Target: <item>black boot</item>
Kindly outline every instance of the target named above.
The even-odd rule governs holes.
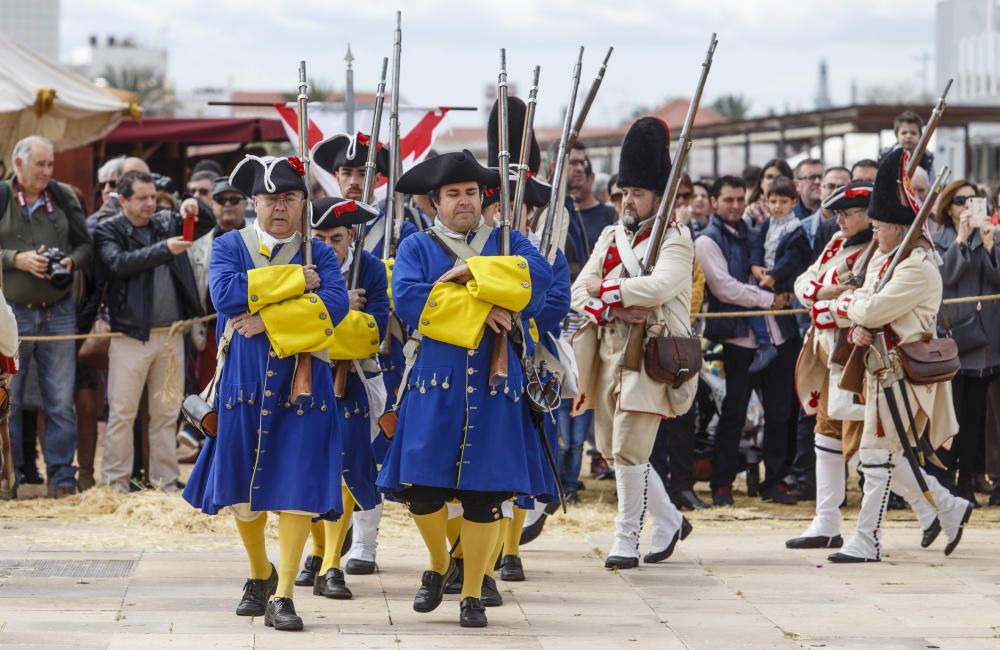
[[[524,581],[525,579],[522,562],[519,556],[507,555],[501,558],[500,567],[500,576],[503,581]]]
[[[451,560],[449,567],[443,575],[433,571],[428,570],[423,573],[420,587],[415,596],[413,604],[413,609],[418,612],[423,613],[431,612],[438,607],[442,600],[445,584],[454,579],[457,572],[457,567],[454,560]]]
[[[462,600],[460,606],[460,623],[461,627],[478,628],[486,627],[488,623],[485,611],[485,608],[479,599],[469,597]]]
[[[536,539],[541,533],[544,526],[547,514],[543,513],[535,522],[528,526],[522,528],[519,545],[525,545]]]
[[[843,545],[843,539],[841,535],[833,536],[819,536],[799,537],[787,540],[785,543],[786,548],[791,549],[807,549],[830,548],[841,548]]]
[[[679,509],[692,510],[706,509],[710,506],[703,501],[691,490],[683,490],[675,494],[676,498],[675,503]]]
[[[611,556],[607,556],[604,567],[607,569],[615,569],[620,570],[636,568],[639,562],[637,557]]]
[[[939,519],[936,517],[928,527],[929,528],[923,530],[921,542],[920,544],[921,548],[928,548],[937,538],[941,531],[941,527]]]
[[[484,607],[496,607],[503,605],[503,599],[498,589],[495,579],[491,576],[487,575],[483,579],[481,590],[481,602]]]
[[[322,557],[313,555],[308,555],[304,561],[302,569],[295,580],[295,586],[310,586],[314,584],[316,580],[317,574],[321,567],[322,563]]]
[[[444,593],[447,594],[460,594],[464,584],[464,558],[456,558],[452,561],[457,565],[457,570],[455,578],[445,584]]]
[[[324,576],[317,576],[314,585],[313,594],[333,599],[352,599],[352,593],[346,585],[344,573],[340,569],[330,568]]]
[[[288,598],[276,598],[267,604],[264,620],[265,626],[272,627],[278,631],[301,631],[303,628],[303,621],[296,613],[292,599]]]
[[[275,593],[278,581],[278,575],[272,563],[270,577],[264,580],[248,579],[245,584],[243,596],[236,609],[236,615],[241,616],[264,616],[269,598]]]

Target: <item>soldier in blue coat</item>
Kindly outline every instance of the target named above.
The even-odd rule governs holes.
[[[341,442],[327,351],[333,338],[333,328],[348,314],[348,296],[335,254],[327,247],[314,244],[312,265],[302,265],[300,224],[306,205],[302,163],[298,159],[248,157],[234,169],[229,182],[243,193],[252,196],[258,217],[253,225],[215,239],[209,270],[210,295],[217,310],[221,372],[217,371],[214,402],[218,415],[218,437],[208,440],[185,489],[183,498],[209,515],[229,506],[250,560],[250,574],[236,614],[247,616],[265,615],[265,625],[281,630],[303,629],[292,602],[294,576],[314,515],[334,520],[341,514]],[[279,512],[280,565],[277,572],[267,559],[264,531],[267,511]],[[291,386],[299,359],[312,364],[312,397],[295,404]]]
[[[311,156],[314,163],[334,175],[343,197],[350,200],[362,201],[366,163],[371,143],[370,135],[358,131],[354,136],[343,133],[335,134],[313,146]],[[379,504],[370,510],[358,512],[354,518],[353,548],[344,572],[361,575],[374,573],[377,529],[383,507]],[[407,335],[398,318],[391,312],[387,327],[393,336],[387,348],[378,356],[387,395],[387,407],[392,408],[399,388],[404,365],[403,348]],[[386,225],[384,205],[366,222],[363,245],[357,246],[383,260],[390,281],[393,260],[383,253]],[[375,188],[388,173],[390,162],[389,148],[377,142],[375,181]],[[388,440],[380,435],[374,443],[377,462],[381,463],[388,447]],[[412,222],[404,221],[401,225],[399,237],[401,241],[418,231]],[[311,583],[308,564],[299,577],[301,583]],[[386,329],[381,329],[382,335],[386,340]]]
[[[335,393],[338,389],[343,392],[335,397],[343,435],[343,492],[344,514],[337,522],[321,521],[313,524],[314,543],[324,548],[319,574],[314,578],[314,594],[336,599],[348,599],[352,597],[341,568],[341,556],[354,510],[367,513],[382,502],[376,486],[377,468],[372,439],[379,434],[377,420],[384,410],[385,392],[375,356],[389,317],[390,303],[385,269],[382,260],[362,249],[357,287],[349,287],[350,311],[343,321],[334,328],[333,344],[329,351],[335,374]],[[352,245],[356,226],[366,223],[377,211],[374,207],[352,200],[329,197],[314,201],[313,224],[315,237],[334,250],[347,283],[359,249]],[[339,371],[341,365],[348,369],[344,374]]]
[[[510,233],[510,255],[500,256],[500,231],[484,225],[481,214],[482,189],[500,184],[497,172],[481,166],[469,151],[444,154],[418,164],[401,177],[395,191],[429,195],[439,211],[435,226],[401,243],[391,282],[398,315],[417,332],[407,346],[407,366],[399,400],[398,423],[377,483],[386,496],[406,503],[430,553],[430,562],[414,601],[414,610],[428,613],[440,604],[445,583],[458,571],[446,548],[447,500],[458,499],[463,509],[462,531],[466,577],[462,591],[460,622],[465,627],[484,627],[487,623],[479,592],[498,537],[502,502],[514,496],[538,494],[543,488],[542,452],[524,403],[525,377],[520,365],[520,327],[516,327],[511,312],[532,316],[541,308],[551,281],[551,266],[519,232]],[[507,348],[508,376],[491,384],[491,355],[498,332],[511,332]]]

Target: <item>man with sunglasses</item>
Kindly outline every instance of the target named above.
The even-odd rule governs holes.
[[[208,202],[214,191],[217,174],[211,171],[206,170],[202,170],[193,173],[186,186],[187,194],[204,202]]]

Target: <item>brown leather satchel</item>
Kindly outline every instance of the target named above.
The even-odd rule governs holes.
[[[916,385],[925,385],[949,381],[957,374],[961,366],[958,347],[953,338],[946,337],[917,341],[898,346],[898,358],[908,381]]]
[[[103,336],[83,339],[77,353],[79,362],[98,370],[107,370],[109,366],[109,359],[110,337]],[[102,317],[95,319],[90,330],[90,334],[106,334],[112,331],[110,323]]]
[[[667,384],[676,389],[698,373],[702,365],[702,352],[700,339],[696,337],[661,336],[651,338],[646,344],[644,357],[646,374],[654,381]]]

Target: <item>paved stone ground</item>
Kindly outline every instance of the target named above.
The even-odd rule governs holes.
[[[321,600],[299,587],[296,604],[307,625],[306,633],[278,633],[264,627],[262,620],[234,616],[246,565],[235,534],[230,550],[128,548],[82,549],[72,546],[73,537],[100,534],[98,525],[57,521],[5,519],[0,536],[0,647],[152,649],[157,648],[506,648],[527,649],[596,648],[718,649],[741,648],[1000,648],[1000,565],[996,561],[1000,529],[970,529],[955,556],[943,558],[943,537],[929,550],[920,550],[916,526],[887,529],[888,559],[879,565],[835,566],[825,563],[825,553],[784,551],[783,540],[797,532],[801,522],[772,522],[740,527],[701,525],[667,563],[619,573],[604,571],[601,560],[610,536],[552,530],[524,549],[527,582],[501,585],[505,605],[489,610],[490,628],[466,631],[457,626],[458,596],[449,596],[437,611],[422,616],[411,609],[411,600],[425,559],[416,539],[385,539],[380,550],[381,574],[350,578],[354,601]],[[128,577],[24,577],[25,562],[52,559],[64,575],[88,561],[123,560],[135,562]],[[31,545],[31,538],[51,539],[54,531],[64,531],[65,547]]]

